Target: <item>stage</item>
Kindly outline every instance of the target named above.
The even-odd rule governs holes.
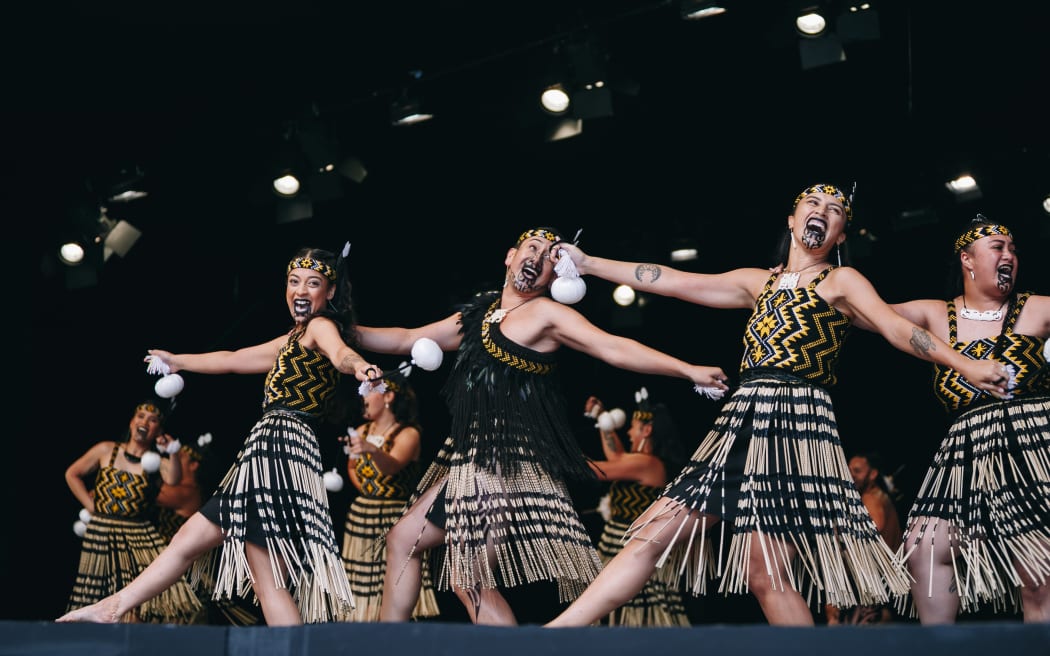
[[[1027,656],[1050,655],[1050,624],[1028,625],[1017,622],[980,622],[938,627],[903,624],[877,626],[792,628],[763,625],[707,625],[684,629],[639,629],[594,627],[550,630],[534,625],[509,628],[475,626],[459,623],[334,623],[288,628],[164,625],[127,625],[61,624],[50,622],[0,622],[0,656],[138,655],[163,656],[327,656],[349,655],[520,656],[587,654],[613,655],[718,653],[729,654],[835,654],[843,656],[931,656],[945,653],[954,656],[1018,653]]]

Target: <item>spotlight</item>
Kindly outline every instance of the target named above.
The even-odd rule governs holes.
[[[294,197],[298,192],[301,185],[299,179],[290,171],[286,170],[275,178],[272,183],[275,192],[282,197]]]
[[[59,252],[59,257],[62,262],[68,265],[74,266],[79,264],[84,260],[85,252],[83,245],[77,241],[70,241],[61,245]]]
[[[682,19],[687,20],[698,20],[722,14],[726,12],[726,8],[721,3],[717,2],[698,0],[683,0],[680,5],[680,14]]]
[[[540,101],[545,110],[554,114],[562,114],[570,107],[570,100],[569,95],[561,83],[547,87],[541,94]]]
[[[977,199],[982,197],[982,192],[975,178],[969,174],[963,174],[945,183],[946,188],[950,190],[954,196],[956,200],[960,202]]]
[[[421,101],[418,96],[410,95],[407,90],[404,90],[399,98],[391,104],[390,113],[391,124],[395,126],[405,126],[412,125],[429,120],[433,118],[433,114],[423,111]]]
[[[1043,200],[1042,205],[1043,211],[1050,215],[1050,193]]]
[[[822,7],[818,4],[803,4],[799,9],[798,13],[795,20],[795,25],[799,34],[806,37],[817,37],[824,33],[827,27],[827,19],[823,12]]]

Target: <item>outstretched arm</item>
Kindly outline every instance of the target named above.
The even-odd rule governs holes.
[[[359,341],[364,349],[377,353],[403,355],[410,354],[413,346],[417,340],[424,337],[434,340],[443,351],[448,352],[457,350],[461,341],[460,328],[460,314],[456,313],[442,320],[414,328],[357,326]]]
[[[749,308],[753,306],[758,291],[769,276],[769,272],[761,269],[739,269],[719,274],[704,274],[685,272],[660,264],[621,261],[587,255],[579,247],[566,243],[562,243],[557,246],[559,252],[571,257],[580,275],[592,275],[619,284],[625,284],[635,289],[715,308]]]
[[[1006,385],[1008,378],[1004,364],[988,360],[974,360],[966,357],[953,349],[926,329],[910,321],[885,303],[868,280],[853,268],[837,269],[834,283],[828,287],[833,299],[838,298],[845,310],[861,327],[871,327],[897,349],[926,361],[933,362],[955,369],[979,388],[1001,398],[1009,394]],[[838,307],[840,303],[830,300]]]
[[[572,308],[551,301],[543,304],[553,338],[561,344],[595,357],[614,367],[645,374],[655,374],[683,378],[703,387],[714,387],[725,392],[728,388],[725,382],[727,378],[721,367],[694,365],[643,344],[635,340],[607,333],[590,322],[581,314]]]
[[[192,354],[176,354],[160,349],[148,349],[148,355],[159,358],[169,366],[172,372],[185,371],[206,374],[224,374],[231,373],[244,374],[267,373],[273,365],[274,360],[281,347],[287,340],[287,336],[281,336],[262,344],[243,348],[233,351],[220,351]]]

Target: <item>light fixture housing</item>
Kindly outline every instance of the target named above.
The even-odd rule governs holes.
[[[699,20],[726,13],[724,3],[707,0],[683,0],[680,4],[680,15],[683,20]]]
[[[433,119],[433,114],[427,112],[422,109],[422,103],[419,96],[409,95],[407,91],[391,104],[390,111],[390,116],[391,124],[395,126],[406,126],[413,125]]]

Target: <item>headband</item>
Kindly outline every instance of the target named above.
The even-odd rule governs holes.
[[[954,252],[956,255],[962,250],[971,244],[987,236],[997,235],[1012,236],[1011,232],[1006,226],[1000,225],[980,225],[967,231],[957,238],[954,245]]]
[[[316,271],[320,273],[331,282],[336,282],[337,278],[336,271],[331,266],[324,262],[307,256],[292,259],[288,264],[286,274],[297,268],[312,270]]]
[[[536,228],[523,232],[517,241],[516,246],[520,244],[527,239],[533,237],[540,237],[554,243],[561,241],[561,236],[550,230],[543,228]]]
[[[822,193],[830,195],[836,198],[842,203],[848,224],[852,219],[852,209],[850,199],[836,186],[829,184],[817,184],[804,189],[795,199],[793,205],[793,210],[803,198],[813,193]]]

